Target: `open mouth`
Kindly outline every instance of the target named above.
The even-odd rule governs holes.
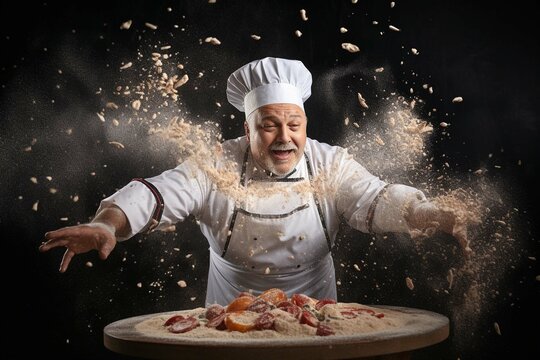
[[[274,158],[280,160],[285,160],[289,159],[289,158],[294,151],[295,150],[272,150],[271,152]]]

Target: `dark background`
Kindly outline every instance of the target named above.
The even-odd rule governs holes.
[[[306,103],[310,137],[333,144],[343,138],[343,118],[378,121],[377,102],[393,93],[410,99],[423,99],[418,114],[435,125],[442,121],[451,123],[450,136],[437,136],[430,149],[434,168],[448,162],[457,185],[471,176],[471,170],[486,169],[487,189],[497,188],[490,207],[490,217],[508,219],[504,245],[485,228],[473,246],[498,249],[477,260],[477,273],[463,277],[449,293],[443,290],[448,267],[460,268],[464,264],[447,238],[415,248],[407,236],[372,237],[344,228],[335,250],[340,301],[416,307],[439,312],[451,318],[451,335],[445,342],[415,353],[417,359],[489,359],[514,357],[517,350],[538,357],[538,270],[537,263],[538,133],[538,49],[532,5],[497,4],[486,1],[397,1],[393,9],[387,1],[297,1],[218,1],[212,5],[205,1],[145,2],[140,1],[48,3],[3,2],[1,6],[0,139],[0,224],[2,228],[5,329],[2,354],[8,359],[26,358],[34,351],[64,359],[125,358],[103,348],[102,330],[108,323],[132,316],[204,305],[207,265],[207,245],[192,218],[177,227],[176,233],[153,233],[119,244],[105,263],[94,252],[77,257],[66,275],[56,272],[63,252],[38,253],[37,249],[46,231],[90,220],[100,200],[135,177],[151,176],[175,165],[176,158],[170,146],[149,141],[146,124],[110,129],[96,117],[108,101],[122,102],[112,91],[117,84],[135,83],[141,76],[142,60],[132,75],[118,70],[124,62],[147,58],[154,45],[170,44],[176,61],[183,63],[191,79],[182,89],[176,111],[194,121],[214,120],[221,125],[225,139],[241,135],[242,115],[226,102],[225,89],[227,76],[241,65],[259,57],[272,56],[300,59],[314,73],[313,95]],[[363,115],[354,98],[359,90],[373,107]],[[345,41],[359,45],[361,51],[352,55],[339,47]],[[121,151],[106,143],[120,138],[127,147]],[[405,287],[405,275],[415,279],[414,292]],[[386,68],[378,82],[371,80],[377,67]],[[203,42],[210,35],[222,42],[218,47]],[[131,30],[119,30],[121,22],[133,19]],[[434,86],[434,95],[421,90],[424,82]],[[482,290],[477,301],[469,297],[474,287]],[[307,9],[308,22],[300,20],[299,9]],[[146,21],[159,26],[154,32],[143,25]],[[454,96],[463,96],[463,104],[451,103]],[[189,284],[184,289],[175,284],[181,278]],[[399,33],[388,30],[390,24],[402,29]],[[263,37],[259,42],[249,38],[252,33]],[[421,52],[417,56],[410,54],[412,46]],[[494,322],[499,324],[502,334],[495,333]],[[299,39],[293,32],[298,29],[304,34]],[[350,31],[340,35],[341,25]],[[362,265],[358,274],[352,264]],[[39,200],[37,212],[31,206]]]

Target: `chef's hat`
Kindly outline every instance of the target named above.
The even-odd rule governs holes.
[[[253,61],[239,68],[230,75],[227,82],[227,95],[228,101],[240,111],[245,112],[247,116],[254,110],[264,105],[278,103],[284,103],[295,104],[304,109],[303,102],[308,99],[311,94],[311,90],[312,78],[311,74],[301,61],[269,57]]]

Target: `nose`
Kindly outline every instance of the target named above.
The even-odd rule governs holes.
[[[279,129],[277,141],[284,144],[291,142],[290,130],[289,129],[286,125],[287,124],[284,124],[279,127]]]

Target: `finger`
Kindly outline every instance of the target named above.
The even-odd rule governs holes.
[[[69,242],[69,239],[62,238],[60,239],[56,239],[50,240],[41,244],[39,248],[40,251],[44,252],[49,250],[53,248],[66,246]]]
[[[111,253],[111,249],[105,248],[101,248],[103,249],[99,250],[99,256],[101,260],[106,260],[110,254]]]
[[[75,254],[76,253],[69,249],[66,249],[61,262],[59,271],[62,273],[64,273],[67,269],[68,268],[72,258],[73,258]]]
[[[112,246],[111,246],[107,244],[102,247],[99,251],[99,255],[101,260],[106,260],[114,248],[115,244],[114,242]]]
[[[80,231],[79,227],[75,226],[69,226],[59,229],[55,230],[45,233],[45,239],[48,240],[72,236],[78,236],[80,232]]]

